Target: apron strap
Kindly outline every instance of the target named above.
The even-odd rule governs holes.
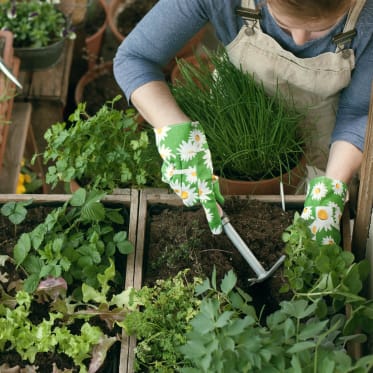
[[[337,45],[335,53],[342,52],[343,58],[348,58],[351,52],[348,48],[356,34],[355,26],[366,0],[356,0],[353,7],[349,11],[345,25],[342,33],[338,34],[333,37],[333,42]]]

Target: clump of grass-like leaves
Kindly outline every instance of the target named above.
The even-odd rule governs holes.
[[[221,51],[207,54],[210,63],[198,56],[199,66],[194,65],[184,60],[178,61],[181,77],[173,83],[172,92],[177,102],[184,112],[194,120],[198,120],[204,128],[212,155],[215,172],[225,177],[246,180],[258,180],[283,175],[292,169],[299,161],[303,153],[303,141],[299,133],[299,125],[304,117],[305,113],[298,110],[281,95],[278,89],[273,96],[267,94],[262,84],[257,82],[252,75],[234,66],[230,61],[226,53]],[[214,72],[211,66],[215,68]]]

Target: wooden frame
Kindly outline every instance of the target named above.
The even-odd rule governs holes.
[[[135,189],[121,189],[117,194],[107,195],[102,201],[103,203],[110,204],[119,204],[129,208],[129,219],[128,238],[135,248],[138,246],[137,239],[138,217],[139,191]],[[71,198],[71,194],[0,194],[0,204],[4,204],[13,201],[27,201],[32,199],[33,203],[43,205],[63,204]],[[120,361],[119,372],[127,372],[127,365],[133,366],[131,359],[133,355],[130,352],[129,348],[133,346],[134,342],[132,337],[129,337],[123,334],[119,359]],[[133,287],[135,279],[135,268],[136,250],[127,256],[125,279],[125,288]]]

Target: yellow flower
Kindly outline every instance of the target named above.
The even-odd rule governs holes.
[[[32,180],[31,176],[29,174],[25,174],[24,177],[24,182],[26,183],[30,183]]]
[[[26,191],[26,189],[24,185],[20,184],[18,184],[16,188],[16,194],[24,194]]]

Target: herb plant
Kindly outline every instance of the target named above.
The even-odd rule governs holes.
[[[0,2],[0,21],[1,29],[11,31],[14,36],[13,47],[21,47],[40,48],[54,43],[67,37],[71,39],[75,38],[75,33],[71,28],[68,21],[62,12],[56,6],[60,0],[6,0]]]
[[[145,286],[138,290],[133,290],[129,304],[137,307],[120,323],[127,335],[135,335],[138,340],[135,352],[136,356],[136,371],[141,371],[171,373],[177,371],[184,365],[183,357],[179,349],[186,341],[186,334],[190,327],[189,322],[196,314],[200,301],[194,294],[195,286],[202,281],[195,278],[193,282],[188,282],[185,277],[186,271],[178,273],[175,277],[165,280],[160,280],[152,287]]]
[[[118,209],[105,207],[101,200],[105,196],[104,192],[94,191],[88,192],[81,187],[63,206],[55,208],[49,213],[44,222],[38,225],[33,231],[22,234],[14,248],[14,258],[17,264],[22,266],[28,275],[24,283],[24,289],[29,292],[33,292],[37,287],[40,281],[48,277],[64,277],[68,284],[75,283],[85,283],[96,288],[99,285],[97,275],[104,272],[110,264],[110,259],[117,255],[125,255],[133,251],[133,247],[127,238],[127,232],[120,229],[114,231],[115,223],[118,227],[124,224],[124,217],[120,213]],[[115,283],[121,283],[121,277],[118,271]],[[78,298],[79,289],[76,294]]]
[[[70,123],[56,123],[47,130],[44,136],[47,143],[43,156],[44,163],[50,165],[46,174],[46,182],[55,187],[59,181],[69,182],[76,179],[85,189],[96,189],[110,191],[117,187],[127,187],[158,186],[162,185],[160,172],[161,168],[159,155],[155,146],[153,131],[149,128],[139,129],[136,111],[129,109],[125,112],[114,109],[115,102],[120,99],[119,95],[111,101],[107,103],[93,116],[89,116],[85,111],[86,103],[80,103],[75,111],[69,118]]]
[[[180,80],[175,82],[171,88],[177,102],[186,114],[194,120],[198,120],[204,128],[211,152],[215,172],[228,178],[247,180],[258,180],[278,176],[291,170],[299,161],[303,153],[303,141],[300,135],[299,125],[304,117],[304,113],[298,110],[283,97],[278,90],[273,96],[268,95],[260,82],[255,81],[254,77],[233,65],[225,52],[207,53],[207,55],[215,71],[212,71],[210,64],[197,56],[200,65],[197,67],[182,60],[177,61],[181,75]]]
[[[373,367],[373,355],[365,356],[354,363],[346,351],[346,343],[350,340],[364,340],[364,336],[360,335],[343,336],[344,314],[335,314],[331,319],[319,319],[316,314],[317,304],[301,299],[281,302],[278,310],[268,316],[266,320],[260,320],[251,304],[251,297],[236,287],[236,275],[231,271],[226,274],[219,288],[216,283],[216,275],[214,271],[211,282],[207,279],[202,284],[197,286],[197,294],[203,297],[197,314],[191,322],[192,329],[187,333],[187,343],[180,348],[186,360],[190,362],[189,367],[182,368],[180,372],[189,373],[214,372],[218,373],[231,372],[287,372],[298,373],[367,372]]]
[[[284,272],[288,282],[281,291],[291,291],[296,299],[305,299],[317,304],[317,314],[321,317],[327,317],[348,308],[348,317],[344,326],[344,333],[350,334],[359,329],[367,333],[373,333],[373,304],[362,295],[363,285],[369,274],[369,264],[366,259],[357,263],[352,253],[344,250],[337,245],[329,245],[321,247],[312,239],[309,229],[304,221],[296,213],[293,224],[283,233],[283,239],[286,244],[285,251],[287,255]]]

